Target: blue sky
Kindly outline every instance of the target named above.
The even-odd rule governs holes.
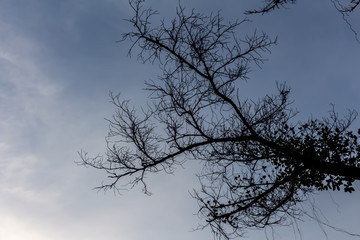
[[[110,117],[114,110],[109,103],[109,91],[120,92],[136,104],[144,103],[146,94],[142,91],[144,80],[156,79],[157,65],[142,64],[126,55],[130,42],[116,43],[130,27],[123,19],[132,16],[126,0],[30,0],[1,0],[0,5],[0,223],[0,240],[44,240],[77,239],[100,240],[180,239],[199,240],[212,239],[209,230],[191,232],[200,221],[196,215],[197,203],[188,194],[197,184],[194,164],[178,170],[175,175],[156,175],[149,177],[150,186],[153,196],[149,197],[143,194],[139,188],[123,192],[122,196],[91,190],[107,179],[103,173],[77,166],[74,162],[79,160],[78,151],[84,149],[93,154],[101,153],[104,149],[107,124],[104,118]],[[255,28],[279,39],[279,43],[267,57],[269,61],[264,64],[261,69],[254,67],[247,85],[249,96],[260,96],[275,91],[275,82],[286,82],[291,86],[294,105],[300,112],[298,120],[304,120],[311,116],[317,117],[326,116],[332,102],[341,114],[345,114],[347,108],[360,111],[360,66],[360,45],[329,1],[316,1],[304,0],[286,10],[282,10],[262,16],[250,16],[251,22],[239,30],[239,34],[252,33]],[[331,224],[359,234],[360,212],[359,186],[354,194],[331,193],[321,193],[314,198]],[[181,4],[205,13],[221,10],[227,20],[243,19],[243,10],[258,6],[262,1],[244,0],[183,0]],[[146,5],[158,10],[166,19],[174,14],[178,1],[147,0]],[[315,221],[306,220],[301,224],[303,239],[327,239]],[[276,230],[278,239],[295,239],[292,228],[280,228]],[[327,230],[329,239],[354,239],[331,230]],[[360,33],[360,14],[358,10],[350,20]],[[264,231],[249,233],[249,240],[264,239]],[[359,128],[359,119],[354,122],[354,128]]]

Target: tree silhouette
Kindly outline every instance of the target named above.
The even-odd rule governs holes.
[[[351,111],[342,120],[332,108],[329,117],[322,119],[311,119],[306,122],[295,122],[296,111],[291,108],[290,88],[283,84],[278,84],[278,94],[267,95],[260,99],[249,99],[244,97],[244,90],[240,87],[246,83],[251,65],[261,65],[264,60],[263,56],[276,41],[264,33],[254,33],[241,39],[235,36],[236,29],[247,21],[236,21],[225,24],[219,13],[207,16],[192,11],[186,15],[184,7],[178,7],[176,18],[169,22],[162,21],[159,26],[152,26],[150,20],[157,12],[150,9],[142,9],[141,1],[131,1],[134,16],[128,20],[134,30],[123,35],[123,39],[132,41],[129,54],[139,48],[137,57],[144,62],[159,63],[162,73],[158,80],[147,82],[146,87],[150,94],[150,102],[139,111],[117,95],[110,95],[117,110],[112,119],[108,120],[110,125],[105,156],[89,157],[87,153],[81,153],[82,164],[106,171],[111,181],[98,188],[105,189],[118,189],[125,184],[132,186],[142,183],[144,191],[149,194],[144,176],[150,173],[170,172],[190,158],[199,161],[204,165],[199,177],[202,187],[193,194],[199,203],[199,215],[205,219],[205,226],[209,226],[218,236],[227,239],[243,235],[247,229],[286,224],[303,213],[299,205],[316,191],[339,190],[352,193],[354,180],[360,180],[359,144],[358,135],[348,129],[357,115]]]

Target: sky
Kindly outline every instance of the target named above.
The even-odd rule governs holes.
[[[95,170],[78,166],[75,162],[80,160],[78,152],[84,150],[93,155],[104,152],[108,125],[104,118],[110,118],[115,109],[109,102],[109,92],[120,93],[139,105],[146,102],[146,94],[143,90],[145,80],[156,79],[158,70],[157,65],[143,64],[127,55],[130,42],[117,43],[123,33],[131,30],[131,26],[124,20],[132,15],[127,0],[0,0],[0,240],[58,240],[62,239],[113,240],[173,239],[204,240],[213,239],[209,229],[193,231],[201,221],[196,215],[198,205],[189,193],[199,185],[195,176],[198,165],[185,165],[184,169],[178,168],[174,175],[149,175],[149,186],[153,195],[149,197],[136,187],[119,195],[109,192],[99,192],[92,189],[106,180],[106,174]],[[239,30],[239,34],[265,31],[271,36],[278,37],[278,45],[272,48],[267,61],[261,68],[253,67],[247,87],[250,96],[262,96],[275,90],[276,82],[286,82],[292,89],[293,106],[299,110],[298,120],[326,116],[332,102],[340,114],[346,114],[346,109],[360,110],[360,45],[347,25],[329,1],[301,0],[297,4],[266,15],[248,16],[251,21]],[[322,210],[330,224],[359,234],[360,214],[360,189],[358,184],[354,194],[334,193],[318,193],[313,200]],[[181,0],[182,5],[206,14],[220,10],[226,20],[244,19],[243,10],[260,6],[262,1],[246,0]],[[302,239],[358,239],[325,227],[327,236],[314,220],[305,219],[299,223]],[[146,0],[145,5],[157,10],[167,20],[174,15],[178,0]],[[276,239],[299,239],[299,234],[288,227],[275,228]],[[360,32],[360,14],[359,9],[349,18],[354,28]],[[265,239],[265,232],[262,230],[248,233],[247,239],[256,240]],[[360,122],[358,118],[353,125],[354,129],[359,128]]]

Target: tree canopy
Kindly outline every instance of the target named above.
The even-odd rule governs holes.
[[[264,33],[255,32],[242,38],[236,37],[236,29],[247,22],[243,20],[225,23],[219,13],[207,16],[193,11],[187,13],[183,7],[178,7],[176,17],[168,22],[163,21],[157,26],[151,25],[151,18],[158,13],[151,9],[143,9],[140,1],[131,1],[134,16],[127,21],[133,26],[133,31],[123,34],[123,40],[131,40],[130,54],[137,50],[139,59],[144,62],[159,63],[162,73],[158,80],[145,83],[150,96],[148,104],[141,109],[136,109],[118,95],[110,95],[117,110],[112,119],[109,119],[110,129],[107,139],[107,149],[104,156],[89,157],[86,153],[82,153],[82,164],[106,171],[111,181],[99,187],[105,189],[119,189],[126,183],[132,186],[142,183],[144,191],[148,193],[145,175],[161,172],[172,172],[189,159],[200,161],[204,169],[198,174],[202,188],[196,190],[193,195],[199,203],[199,215],[204,218],[204,226],[209,226],[217,236],[227,239],[243,235],[247,229],[258,228],[275,225],[288,224],[303,213],[298,204],[307,200],[308,196],[317,191],[337,190],[350,193],[354,190],[353,183],[360,179],[359,142],[359,132],[352,132],[349,128],[357,114],[351,110],[344,118],[340,118],[334,109],[330,109],[328,118],[312,119],[305,122],[296,121],[296,111],[291,107],[290,88],[284,84],[277,84],[278,94],[264,96],[260,99],[250,99],[243,96],[242,84],[246,84],[251,65],[262,65],[265,55],[277,41]],[[272,1],[279,4],[296,1]]]

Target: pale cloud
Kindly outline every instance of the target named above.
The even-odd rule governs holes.
[[[23,179],[29,176],[34,165],[37,161],[36,157],[29,155],[20,155],[16,157],[8,156],[11,155],[6,153],[10,151],[1,151],[0,159],[0,178],[2,183],[6,186],[12,185],[17,183],[24,184],[25,182]],[[5,190],[1,187],[1,191]]]
[[[32,127],[42,122],[46,112],[54,102],[61,89],[59,85],[54,83],[50,78],[44,75],[38,60],[38,56],[41,49],[39,45],[31,39],[23,35],[15,29],[3,22],[0,22],[0,34],[5,37],[0,38],[0,105],[1,109],[0,116],[0,133],[2,137],[2,141],[9,145],[14,144],[19,141],[23,132]]]
[[[6,196],[6,199],[12,199],[12,203],[16,202],[29,203],[39,205],[43,207],[49,206],[54,204],[59,196],[59,192],[55,190],[43,189],[45,190],[37,189],[35,188],[31,180],[34,174],[41,174],[41,161],[45,160],[30,153],[24,154],[17,154],[9,149],[6,151],[1,151],[0,156],[0,195]]]
[[[37,206],[47,207],[49,208],[54,207],[58,197],[56,191],[41,191],[32,185],[34,176],[40,174],[37,171],[41,170],[41,157],[32,152],[32,145],[37,145],[42,144],[36,142],[39,134],[45,134],[41,132],[41,127],[46,125],[47,119],[53,111],[51,110],[56,104],[57,96],[61,90],[59,84],[55,84],[51,79],[44,74],[40,63],[38,57],[42,49],[37,43],[17,29],[3,22],[0,22],[0,70],[0,151],[0,191],[2,206],[0,210],[3,214],[0,218],[1,231],[12,231],[18,233],[17,235],[11,235],[1,232],[0,236],[7,236],[6,239],[24,239],[18,231],[13,231],[14,227],[22,223],[11,223],[15,218],[10,219],[5,216],[5,210],[16,212],[22,207]],[[45,239],[40,237],[34,232],[34,239]],[[29,231],[30,236],[24,237],[31,240],[31,231]]]
[[[49,238],[43,232],[39,232],[39,230],[38,229],[33,227],[29,222],[22,221],[19,219],[13,216],[9,215],[3,215],[2,213],[2,217],[0,219],[0,236],[2,239],[11,240],[21,240],[25,239],[30,240],[48,240]]]
[[[34,104],[41,99],[53,97],[57,92],[59,90],[57,86],[41,73],[40,69],[36,62],[36,50],[37,46],[29,40],[23,37],[14,35],[11,39],[0,40],[0,58],[1,70],[0,83],[7,87],[1,89],[0,96],[3,100],[11,101],[19,105],[23,105],[28,112],[31,112]],[[5,31],[4,35],[9,35],[9,31]],[[0,29],[0,32],[4,33],[4,29]]]

